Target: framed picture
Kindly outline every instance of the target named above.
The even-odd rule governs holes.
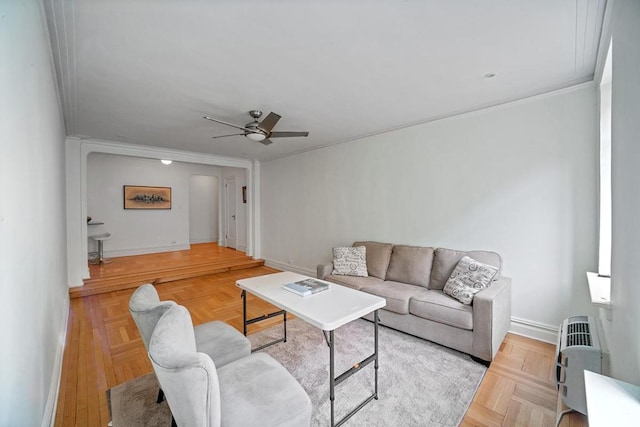
[[[247,204],[247,186],[242,186],[242,197],[243,203]]]
[[[132,186],[130,185],[124,185],[123,191],[124,203],[124,209],[171,209],[171,187]]]

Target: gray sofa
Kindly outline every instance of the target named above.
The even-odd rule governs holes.
[[[317,268],[318,278],[383,297],[388,301],[386,307],[378,312],[381,324],[469,354],[486,362],[492,361],[510,326],[511,308],[511,279],[501,275],[501,258],[497,253],[486,251],[460,251],[442,248],[420,247],[374,242],[355,242],[352,246],[365,246],[368,277],[361,277],[332,274],[333,263],[320,264]],[[471,305],[466,305],[445,294],[442,289],[460,259],[465,255],[483,263],[499,268],[491,285],[476,294]],[[370,314],[367,319],[373,320]]]

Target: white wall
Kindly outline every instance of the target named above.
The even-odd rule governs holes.
[[[552,340],[559,324],[567,315],[591,313],[585,272],[596,267],[596,209],[597,162],[595,87],[590,84],[568,90],[367,138],[262,164],[262,252],[268,263],[281,268],[292,268],[314,274],[316,264],[330,260],[332,246],[347,245],[358,239],[469,250],[476,249],[496,250],[504,258],[504,273],[513,278],[513,315],[524,330],[530,326],[549,332],[544,338]]]
[[[66,245],[64,147],[64,130],[58,103],[48,34],[40,1],[0,1],[0,109],[0,285],[2,292],[0,313],[0,426],[30,426],[49,425],[54,409],[59,381],[68,310],[68,289],[66,285]]]
[[[223,181],[225,177],[235,177],[236,195],[236,217],[237,231],[236,235],[237,239],[237,249],[241,251],[247,251],[247,227],[248,215],[247,208],[248,204],[243,203],[242,194],[242,187],[247,185],[247,179],[245,169],[224,167],[222,171]]]
[[[112,234],[112,238],[104,243],[105,256],[118,256],[188,249],[190,241],[189,222],[190,218],[189,205],[190,180],[192,175],[220,176],[221,168],[213,166],[174,162],[170,165],[164,165],[158,160],[98,153],[90,153],[87,162],[87,214],[95,220],[105,222],[104,226],[89,228],[89,234],[107,231]],[[170,210],[124,210],[123,205],[123,185],[159,186],[172,188],[172,206]],[[88,247],[92,248],[93,242]]]
[[[190,243],[218,242],[219,234],[219,180],[217,176],[196,175],[192,175],[190,179],[190,194],[189,225]]]
[[[638,266],[640,262],[640,174],[638,170],[640,163],[640,44],[640,2],[633,0],[616,0],[612,28],[613,42],[612,115],[612,199],[613,203],[612,270],[611,276],[612,292],[612,320],[609,328],[613,333],[607,337],[611,352],[612,376],[640,386],[640,280],[638,274]]]

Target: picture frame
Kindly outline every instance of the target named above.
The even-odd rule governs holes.
[[[124,209],[153,210],[167,210],[171,209],[171,187],[144,186],[124,185],[123,188],[123,201]]]
[[[247,202],[247,186],[242,186],[242,200],[245,205]]]

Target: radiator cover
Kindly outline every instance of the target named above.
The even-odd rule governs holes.
[[[584,369],[606,375],[608,374],[608,353],[600,320],[589,316],[573,316],[564,320],[561,326],[556,349],[556,358],[555,379],[561,398],[566,406],[583,414],[587,415],[587,411],[584,380]]]

